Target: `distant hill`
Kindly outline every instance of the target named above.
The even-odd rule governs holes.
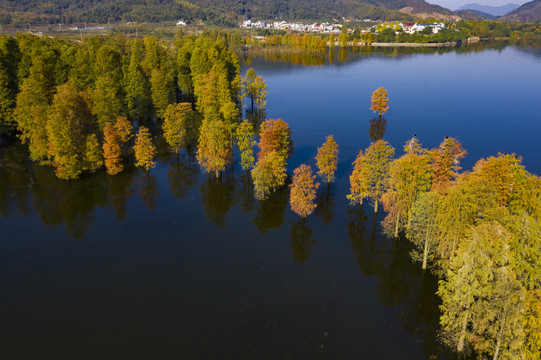
[[[109,21],[128,21],[149,22],[172,21],[182,19],[189,22],[199,20],[209,23],[221,25],[234,25],[244,19],[257,19],[266,20],[275,19],[288,20],[339,21],[343,18],[352,19],[413,20],[414,17],[438,17],[448,19],[459,18],[453,12],[440,6],[429,4],[423,0],[255,0],[0,0],[0,23],[9,22],[23,24],[31,22],[56,24],[60,22],[67,24],[77,22],[105,23]]]
[[[502,16],[520,7],[520,5],[512,3],[501,6],[492,6],[482,5],[474,3],[464,5],[457,9],[457,11],[464,10],[470,10],[479,13],[479,14],[484,13],[492,15],[494,17]]]
[[[515,10],[506,15],[501,18],[502,20],[511,21],[520,21],[537,22],[541,22],[541,0],[535,0],[524,4]]]
[[[478,11],[472,10],[460,10],[454,12],[463,19],[466,20],[475,20],[479,21],[488,19],[491,20],[495,18],[496,17],[490,14]]]

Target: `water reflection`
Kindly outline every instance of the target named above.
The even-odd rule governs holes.
[[[234,180],[233,176],[225,174],[222,176],[216,177],[208,175],[206,181],[202,182],[199,190],[202,198],[202,204],[208,218],[218,226],[222,227],[226,225],[225,217],[233,202],[233,196],[235,191]]]
[[[284,215],[288,204],[289,194],[287,187],[283,187],[279,189],[267,199],[261,201],[257,201],[256,215],[253,221],[260,233],[265,234],[268,229],[278,228],[284,223]]]
[[[156,206],[156,201],[159,195],[159,188],[156,177],[150,173],[146,173],[141,175],[138,180],[139,182],[139,187],[140,195],[142,199],[144,204],[149,210],[153,210]]]
[[[171,164],[168,169],[167,172],[170,189],[171,192],[175,198],[179,199],[185,196],[189,189],[193,187],[197,180],[197,176],[200,170],[194,165],[192,165],[190,161],[183,160]]]
[[[379,118],[374,118],[370,121],[369,134],[370,138],[374,141],[377,141],[383,139],[386,129],[387,122],[385,118],[383,117],[377,117]]]
[[[315,211],[315,215],[322,221],[324,225],[328,225],[332,220],[334,216],[334,205],[335,201],[334,190],[330,182],[325,186],[319,187],[317,197],[317,206]]]
[[[126,214],[126,205],[127,201],[135,192],[135,188],[132,184],[132,174],[125,170],[125,171],[114,176],[107,176],[108,196],[108,201],[115,212],[115,216],[118,221],[124,221]]]
[[[312,239],[312,234],[314,229],[310,227],[308,221],[304,218],[300,218],[296,221],[291,223],[290,236],[291,234],[291,249],[294,262],[303,263],[307,260],[309,255],[311,252],[311,247],[317,243]]]
[[[249,213],[253,210],[255,202],[254,192],[252,180],[249,172],[243,172],[239,178],[236,188],[238,189],[238,194],[234,197],[240,201],[240,207],[245,213]]]
[[[39,215],[43,223],[52,226],[56,226],[64,222],[66,223],[67,232],[74,238],[79,238],[83,236],[92,223],[94,218],[91,214],[95,206],[104,207],[107,203],[107,193],[104,179],[105,173],[98,173],[77,181],[64,181],[58,179],[51,168],[47,166],[41,166],[34,164],[33,170],[35,185],[33,193],[33,208]]]

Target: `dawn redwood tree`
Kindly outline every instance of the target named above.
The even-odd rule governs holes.
[[[52,160],[57,176],[62,179],[75,179],[79,177],[85,168],[84,160],[87,136],[91,136],[97,129],[97,125],[91,112],[85,96],[80,92],[76,83],[72,79],[66,83],[58,87],[55,97],[48,113],[47,127],[47,133],[49,142],[48,153]]]
[[[291,156],[293,152],[293,142],[291,138],[291,131],[288,124],[282,119],[270,119],[261,123],[260,132],[260,139],[259,146],[260,150],[257,155],[259,160],[272,152],[275,152],[285,160]]]
[[[244,120],[237,128],[236,133],[237,145],[241,153],[241,165],[243,170],[247,171],[253,168],[255,160],[253,148],[256,143],[254,139],[255,135],[255,130],[253,124],[247,120]]]
[[[316,191],[320,183],[314,183],[315,175],[312,176],[312,171],[310,166],[303,164],[294,170],[294,174],[290,188],[290,206],[293,211],[303,218],[305,218],[313,212],[317,205],[315,201],[316,197]]]
[[[176,151],[178,157],[181,148],[187,144],[189,118],[193,116],[192,111],[192,103],[179,103],[177,104],[170,104],[166,109],[164,115],[164,121],[162,126],[165,139],[168,145]]]
[[[103,156],[105,161],[105,165],[108,175],[115,175],[119,173],[123,170],[121,143],[117,128],[111,124],[107,124],[104,129],[104,133]]]
[[[380,116],[386,113],[389,107],[388,104],[388,98],[386,89],[382,87],[380,87],[373,92],[371,99],[371,104],[372,102],[370,109],[376,113]]]
[[[319,148],[316,157],[316,164],[319,170],[318,173],[329,185],[334,179],[334,174],[337,168],[338,160],[338,145],[334,139],[332,135],[326,136],[326,142]]]
[[[412,208],[410,225],[406,232],[407,238],[414,246],[414,250],[410,251],[413,260],[421,262],[423,271],[427,268],[428,261],[433,259],[436,252],[436,245],[438,230],[436,218],[438,211],[440,196],[434,192],[425,192],[420,195],[414,203]]]
[[[156,163],[154,159],[157,153],[155,145],[152,142],[150,131],[145,126],[141,126],[137,135],[136,136],[135,144],[134,148],[136,161],[135,166],[142,167],[148,172],[149,172],[151,168],[155,167]]]
[[[200,165],[204,171],[209,173],[214,172],[217,178],[220,172],[224,171],[228,165],[232,162],[232,145],[230,127],[224,121],[218,120],[213,120],[215,121],[205,119],[201,129],[199,141],[199,147],[197,157]]]
[[[437,192],[440,194],[445,194],[447,190],[453,183],[457,176],[460,169],[460,159],[464,158],[467,153],[456,139],[447,136],[438,148],[430,151],[431,163],[434,174],[432,184],[432,190]]]
[[[352,173],[350,176],[350,193],[346,196],[350,201],[352,205],[358,204],[362,206],[363,200],[369,196],[369,178],[368,169],[365,162],[366,160],[365,155],[361,149],[353,164],[354,168]]]
[[[430,189],[431,183],[432,171],[429,163],[430,159],[415,136],[411,140],[407,141],[404,147],[405,154],[391,163],[389,173],[388,189],[382,197],[382,203],[387,214],[383,224],[387,233],[391,233],[393,227],[394,229],[394,237],[398,237],[398,233],[404,226],[408,229],[411,216],[411,211],[413,204],[418,196]]]
[[[378,140],[370,145],[366,150],[364,156],[364,164],[366,168],[368,176],[368,195],[374,203],[374,212],[377,213],[378,209],[378,204],[388,187],[389,169],[395,152],[393,147],[387,142],[383,140]]]
[[[260,157],[251,173],[253,180],[255,193],[255,197],[260,200],[264,200],[279,187],[284,185],[287,177],[286,172],[286,162],[283,156],[279,155],[276,151],[274,151],[262,157]]]

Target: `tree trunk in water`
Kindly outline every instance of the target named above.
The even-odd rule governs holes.
[[[398,211],[397,216],[395,227],[395,231],[394,236],[396,238],[398,238],[399,223],[400,219],[400,211],[399,213]]]
[[[376,200],[375,203],[374,209],[374,213],[377,213],[378,211],[378,200]]]
[[[457,346],[457,350],[458,352],[462,352],[464,349],[464,343],[466,332],[468,321],[469,316],[469,312],[468,312],[465,317],[463,321],[462,327],[459,339]]]
[[[425,238],[424,248],[423,257],[422,269],[425,270],[427,265],[428,248],[429,230],[427,227]]]

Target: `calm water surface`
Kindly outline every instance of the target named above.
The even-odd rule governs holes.
[[[437,147],[446,135],[459,138],[469,153],[462,166],[470,170],[477,159],[503,152],[521,154],[528,171],[541,175],[540,107],[541,91],[541,53],[533,49],[501,48],[415,53],[410,51],[336,52],[334,60],[320,59],[321,67],[244,56],[243,72],[251,65],[268,83],[267,117],[285,119],[292,128],[295,152],[288,165],[289,173],[302,162],[314,166],[313,158],[326,135],[333,134],[340,146],[340,160],[336,183],[320,189],[317,212],[304,223],[289,209],[287,188],[262,203],[253,199],[251,185],[238,167],[219,180],[201,173],[185,153],[178,164],[159,138],[159,165],[148,175],[133,168],[114,178],[101,173],[71,183],[57,180],[50,168],[28,163],[23,145],[0,147],[0,359],[320,359],[456,359],[437,344],[438,300],[434,295],[437,280],[409,261],[407,244],[380,235],[383,213],[374,218],[371,208],[351,209],[346,201],[351,164],[360,148],[366,148],[375,134],[383,134],[401,156],[403,143],[415,133],[425,147]],[[390,109],[385,116],[386,125],[375,122],[369,109],[371,92],[382,85],[389,91]]]

